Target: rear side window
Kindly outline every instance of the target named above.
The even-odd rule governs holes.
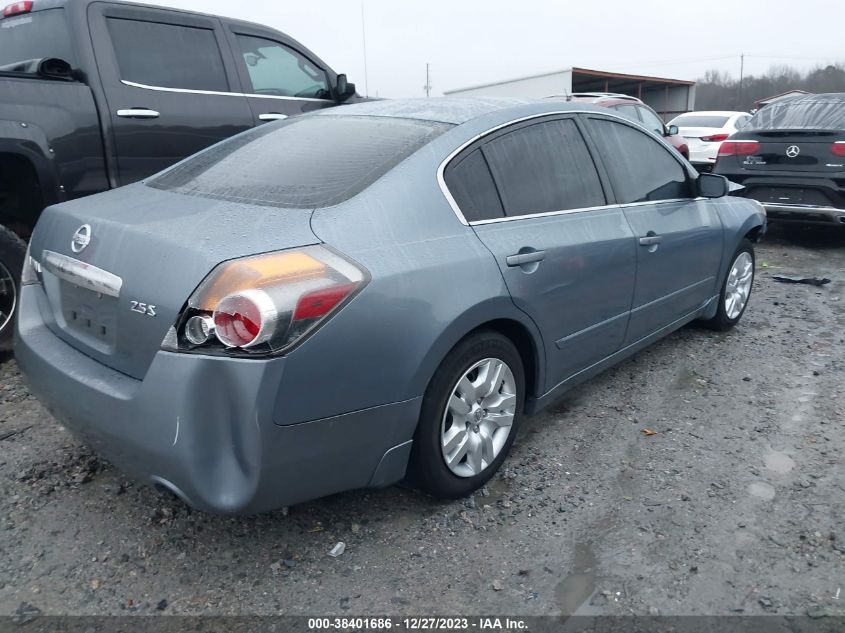
[[[252,86],[252,91],[257,94],[309,98],[329,99],[331,95],[326,73],[297,52],[283,45],[267,39],[242,35],[236,35],[246,65]]]
[[[119,67],[121,79],[150,86],[225,92],[230,91],[221,55],[214,32],[208,29],[160,23],[114,18],[108,18],[107,23]]]
[[[621,116],[635,122],[640,123],[640,120],[636,106],[627,104],[622,105],[618,105],[613,107]]]
[[[147,182],[148,186],[183,194],[279,207],[312,208],[338,204],[363,190],[407,157],[452,126],[444,123],[396,118],[334,115],[305,115],[277,124],[268,124],[243,133],[194,156]]]
[[[502,204],[490,171],[481,149],[477,149],[456,163],[450,164],[444,175],[445,182],[462,213],[468,222],[497,218],[504,215]]]
[[[37,70],[34,65],[25,63],[44,58],[60,58],[75,67],[76,61],[72,49],[64,9],[56,8],[0,19],[0,71],[13,72],[33,73]]]
[[[618,203],[629,203],[684,198],[690,197],[690,189],[686,171],[668,148],[649,135],[628,125],[604,119],[590,119],[592,130],[608,172]]]
[[[583,139],[574,121],[567,119],[541,122],[517,129],[495,138],[484,145],[483,150],[497,184],[506,215],[514,216],[605,205],[606,203],[597,171]]]

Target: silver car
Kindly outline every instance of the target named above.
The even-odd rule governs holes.
[[[765,213],[755,201],[726,196],[729,182],[719,175],[699,174],[657,136],[609,111],[587,105],[507,100],[434,100],[373,102],[309,114],[245,132],[136,185],[48,208],[37,225],[25,267],[16,342],[17,359],[35,392],[63,424],[122,469],[209,512],[254,513],[353,488],[391,485],[407,476],[419,488],[446,499],[465,495],[487,482],[506,457],[523,416],[540,410],[575,385],[695,319],[723,331],[740,321],[755,277],[753,244],[765,231]]]

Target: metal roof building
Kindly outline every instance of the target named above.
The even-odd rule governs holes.
[[[621,93],[637,97],[649,105],[666,120],[694,109],[695,93],[695,82],[676,79],[617,73],[573,67],[569,69],[445,91],[446,96],[492,96],[534,98],[542,98],[552,96],[563,96],[574,93],[593,92]]]

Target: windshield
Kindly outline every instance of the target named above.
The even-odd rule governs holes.
[[[178,193],[279,207],[308,208],[336,205],[360,192],[418,149],[452,126],[444,123],[399,118],[329,115],[312,115],[292,118],[280,124],[265,125],[237,136],[191,158],[147,182],[148,186]]]
[[[795,98],[763,107],[749,122],[743,130],[845,130],[845,94],[840,94]]]
[[[720,128],[724,127],[730,117],[724,116],[685,115],[682,115],[673,120],[671,123],[679,127],[693,127]]]
[[[72,67],[76,65],[71,45],[64,9],[54,8],[0,19],[0,71],[12,72],[35,73],[35,68],[29,62],[45,58],[57,58],[68,62]]]

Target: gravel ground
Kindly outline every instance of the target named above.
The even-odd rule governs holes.
[[[773,229],[758,250],[758,275],[751,303],[740,327],[725,335],[688,327],[577,389],[552,409],[526,421],[505,467],[486,489],[466,500],[442,504],[404,488],[351,492],[258,517],[232,518],[205,515],[151,489],[129,481],[60,428],[28,392],[11,357],[0,359],[0,615],[28,612],[50,614],[482,614],[778,614],[845,615],[845,529],[841,523],[845,486],[842,468],[845,360],[845,236],[826,236],[816,231]],[[834,280],[823,288],[776,283],[772,274],[820,275]],[[337,541],[346,543],[346,552],[334,559],[327,554]]]

